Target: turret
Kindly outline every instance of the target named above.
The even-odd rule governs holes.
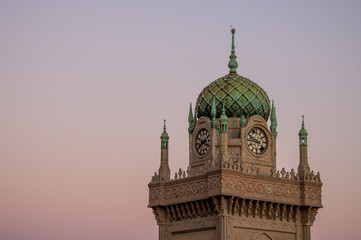
[[[219,119],[220,123],[220,131],[219,129],[220,135],[220,146],[221,144],[220,151],[220,159],[221,161],[225,161],[228,160],[228,118],[225,112],[225,108],[223,104],[222,113]]]
[[[223,106],[222,113],[220,117],[220,133],[228,133],[228,118],[225,112],[225,108],[223,104]]]
[[[303,180],[310,172],[310,168],[308,163],[307,146],[307,139],[308,135],[307,131],[304,126],[305,126],[304,121],[304,116],[302,116],[302,126],[300,130],[298,135],[299,135],[300,160],[298,168],[298,173],[301,180]]]
[[[190,107],[189,111],[188,120],[189,125],[188,130],[189,134],[192,134],[194,130],[195,125],[194,123],[194,119],[192,109],[192,105],[190,102]]]
[[[274,101],[272,99],[272,107],[270,119],[271,119],[271,124],[270,129],[273,134],[275,139],[277,138],[277,133],[276,128],[277,130],[277,125],[276,110],[274,105]]]
[[[272,99],[272,105],[270,118],[271,122],[270,130],[273,135],[274,140],[273,138],[272,151],[272,172],[276,172],[276,139],[278,134],[277,131],[277,124],[276,109],[274,105],[274,101]]]
[[[160,181],[165,181],[170,180],[170,171],[168,159],[168,147],[169,137],[166,131],[166,120],[164,120],[164,125],[163,132],[160,137],[161,139],[161,161],[160,166],[158,171],[158,175],[160,179]]]
[[[195,118],[195,114],[193,117],[192,104],[191,102],[190,104],[189,113],[188,117],[188,121],[189,127],[188,126],[189,140],[189,165],[191,165],[192,157],[193,153],[192,148],[192,140],[191,142],[193,131],[194,133],[196,119]]]

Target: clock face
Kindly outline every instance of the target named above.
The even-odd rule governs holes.
[[[261,128],[253,127],[249,132],[247,136],[247,141],[248,147],[251,151],[252,152],[259,155],[263,154],[266,150],[268,145],[268,141],[266,135],[263,130],[259,129]]]
[[[202,156],[206,154],[209,151],[210,147],[210,133],[205,129],[201,129],[198,134],[196,140],[196,149],[198,154]]]

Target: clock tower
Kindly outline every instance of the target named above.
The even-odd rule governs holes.
[[[229,74],[214,81],[204,88],[197,98],[194,114],[191,104],[188,117],[189,149],[189,165],[187,170],[179,169],[171,179],[170,175],[168,153],[168,137],[165,124],[161,139],[161,156],[160,167],[149,184],[149,207],[153,209],[159,228],[159,240],[264,240],[268,239],[311,240],[310,229],[315,219],[318,209],[322,208],[321,199],[321,189],[322,185],[319,173],[315,174],[309,167],[307,153],[307,133],[302,115],[302,125],[299,135],[300,158],[297,173],[293,168],[288,172],[283,168],[277,171],[276,160],[277,121],[274,102],[270,103],[267,93],[253,81],[237,74],[238,64],[236,60],[234,40],[235,29],[232,29],[232,48],[228,66],[230,70]],[[270,126],[266,123],[270,119]]]

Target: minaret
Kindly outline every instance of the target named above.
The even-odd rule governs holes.
[[[222,113],[219,120],[220,122],[220,130],[219,128],[220,134],[220,146],[221,144],[220,151],[220,158],[219,160],[223,161],[227,161],[228,159],[228,117],[226,116],[224,104],[223,106]]]
[[[277,131],[277,124],[276,109],[274,105],[274,101],[272,99],[272,105],[271,114],[270,118],[271,122],[270,130],[273,135],[272,153],[272,167],[271,174],[272,176],[275,172],[276,174],[276,147]]]
[[[168,145],[169,137],[166,131],[166,120],[164,120],[164,126],[162,135],[160,136],[161,140],[161,163],[158,171],[158,175],[161,181],[166,181],[170,180],[170,170],[168,160]]]
[[[235,54],[235,50],[234,39],[235,30],[233,27],[231,31],[232,33],[232,48],[230,58],[230,62],[229,60],[228,66],[230,69],[230,73],[237,73],[236,68],[237,70],[238,64],[236,58],[237,58]]]
[[[304,180],[309,173],[310,175],[310,168],[308,163],[307,148],[307,138],[308,134],[304,126],[304,116],[302,116],[302,127],[298,134],[299,136],[300,160],[298,168],[298,173],[300,180]]]
[[[191,165],[193,153],[192,146],[193,142],[192,141],[192,135],[194,131],[195,125],[195,120],[193,116],[192,105],[192,103],[190,103],[189,113],[188,118],[189,128],[188,126],[189,140],[189,166]]]

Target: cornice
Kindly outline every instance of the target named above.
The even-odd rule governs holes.
[[[231,196],[248,199],[294,205],[303,206],[322,207],[321,200],[321,191],[322,183],[318,182],[313,182],[303,181],[250,174],[227,169],[216,169],[208,171],[201,175],[193,176],[170,181],[149,183],[149,207],[162,206],[197,200],[210,198],[216,196]]]

